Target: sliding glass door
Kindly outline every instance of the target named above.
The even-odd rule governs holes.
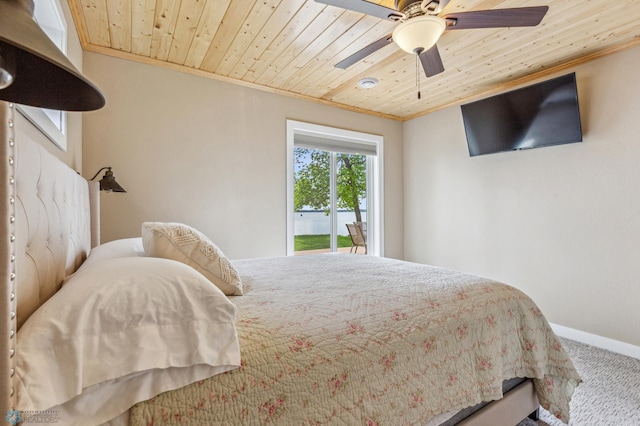
[[[330,158],[327,152],[321,150],[295,147],[294,152],[295,163],[294,168],[294,227],[295,231],[294,242],[295,254],[332,251],[332,247],[336,247],[332,237],[332,185]]]
[[[288,212],[287,253],[299,255],[326,252],[349,252],[380,255],[381,240],[380,223],[381,212],[380,157],[382,138],[370,135],[352,132],[304,123],[288,121]],[[371,136],[372,140],[367,140],[366,136]]]
[[[368,180],[366,155],[328,151],[320,149],[294,146],[294,238],[295,254],[344,251],[358,251],[359,247],[354,245],[347,225],[359,224],[358,226],[365,227],[366,217],[367,184]],[[360,246],[360,252],[365,253],[365,246]]]

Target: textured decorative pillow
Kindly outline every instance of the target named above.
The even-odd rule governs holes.
[[[227,295],[243,295],[241,280],[237,271],[228,259],[218,247],[203,234],[191,227],[180,223],[146,222],[142,224],[142,238],[144,250],[148,256],[166,258],[182,262],[194,268],[201,273]]]
[[[240,367],[239,343],[235,326],[235,307],[224,294],[201,274],[185,264],[167,259],[134,256],[107,259],[78,270],[63,287],[29,318],[17,334],[16,367],[17,407],[26,411],[51,410],[58,415],[62,424],[69,425],[101,424],[117,416],[135,404],[158,394]]]

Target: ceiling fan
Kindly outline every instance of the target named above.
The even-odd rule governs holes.
[[[451,13],[442,16],[438,16],[450,0],[395,0],[395,9],[390,8],[363,0],[314,0],[317,2],[374,16],[383,19],[387,19],[400,22],[393,32],[372,43],[336,64],[335,67],[345,69],[375,52],[393,41],[403,50],[418,56],[427,77],[434,76],[444,71],[444,66],[436,43],[445,30],[537,26],[548,11],[548,6],[543,6],[485,10]]]

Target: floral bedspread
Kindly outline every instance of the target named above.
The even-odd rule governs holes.
[[[543,315],[531,299],[515,288],[485,279],[434,267],[370,256],[337,254],[233,261],[243,280],[244,296],[230,297],[237,307],[237,325],[243,362],[240,368],[156,397],[132,407],[130,425],[188,424],[232,425],[284,424],[289,425],[358,424],[374,425],[425,424],[438,414],[500,398],[502,380],[516,377],[533,377],[540,403],[566,423],[569,418],[569,400],[580,379],[571,362]]]

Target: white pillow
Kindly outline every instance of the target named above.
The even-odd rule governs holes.
[[[235,307],[222,292],[191,267],[171,260],[145,257],[123,257],[101,261],[80,270],[50,299],[28,319],[17,334],[16,367],[17,407],[25,411],[55,410],[64,424],[100,424],[115,417],[135,404],[163,392],[239,367],[240,363],[239,345],[235,325]]]
[[[196,269],[206,277],[227,295],[243,295],[242,284],[238,272],[218,247],[204,235],[192,227],[179,223],[145,222],[142,226],[142,237],[145,253],[150,256],[167,258],[182,262]]]
[[[142,243],[142,238],[138,237],[132,238],[114,240],[100,245],[91,249],[91,251],[89,255],[82,265],[82,267],[86,267],[99,261],[121,257],[135,257],[146,256]]]

